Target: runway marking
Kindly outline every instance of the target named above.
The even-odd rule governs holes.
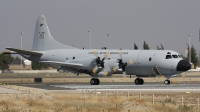
[[[164,91],[165,89],[165,91],[170,90],[189,90],[200,89],[200,85],[198,84],[184,84],[168,85],[159,84],[155,85],[51,85],[49,86],[61,88],[72,89],[106,89],[113,90],[111,89],[116,90],[114,89],[121,90],[137,90],[137,89],[141,90],[145,89],[143,90],[160,90]]]

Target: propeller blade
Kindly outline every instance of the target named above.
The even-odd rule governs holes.
[[[105,72],[105,76],[108,76],[109,72]]]
[[[103,61],[108,58],[109,54],[107,51],[106,54],[105,54],[103,59],[101,60]]]
[[[106,60],[110,54],[108,53],[110,52],[106,52],[106,55],[104,57]]]
[[[97,57],[98,56],[96,50],[94,48],[93,54]]]
[[[131,58],[130,63],[132,65],[134,63],[132,59]]]
[[[93,74],[96,74],[97,69],[98,71],[98,66],[96,64],[95,68],[92,69]]]
[[[125,71],[125,67],[127,66],[127,63],[123,63],[122,66],[122,70]]]
[[[126,74],[124,70],[123,75],[123,77],[126,78]]]
[[[119,69],[120,67],[124,73],[125,69],[126,65],[127,67],[127,63],[123,63],[122,55],[122,51],[121,50],[118,52],[120,56],[120,59],[118,59],[119,61],[118,60],[119,65]]]
[[[109,54],[107,51],[106,54],[102,60],[101,61],[99,57],[99,60],[100,61],[99,64],[103,69],[104,67],[104,62],[105,64],[104,60],[108,58]]]
[[[115,73],[117,69],[116,68],[116,67],[113,67],[112,69]]]
[[[100,66],[103,68],[104,68],[104,62],[102,62],[104,61],[100,62]]]
[[[122,61],[122,53],[121,49],[118,53],[120,54],[120,58]]]

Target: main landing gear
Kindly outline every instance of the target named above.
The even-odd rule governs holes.
[[[93,78],[90,80],[90,84],[93,85],[99,85],[100,81],[98,78]],[[144,80],[143,79],[138,77],[138,78],[135,79],[135,85],[143,85],[144,84]],[[164,84],[169,85],[170,84],[170,80],[166,79],[164,82]]]
[[[99,85],[100,81],[98,78],[93,78],[90,80],[90,84],[93,85]]]
[[[143,79],[138,77],[138,78],[135,79],[135,85],[143,85],[144,81]]]

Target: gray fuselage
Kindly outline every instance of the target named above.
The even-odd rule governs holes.
[[[121,50],[122,53],[122,58],[124,62],[127,62],[126,70],[126,74],[129,75],[136,75],[140,76],[145,75],[157,75],[151,70],[155,67],[157,67],[160,73],[160,75],[173,75],[179,73],[181,73],[181,71],[176,71],[178,63],[182,59],[178,53],[174,51],[168,50]],[[72,61],[76,62],[76,60],[81,59],[85,60],[87,56],[88,57],[94,57],[95,59],[94,50],[89,50],[71,49],[73,50],[67,49],[61,49],[59,50],[55,50],[43,51],[41,52],[45,54],[40,57],[33,57],[35,56],[28,57],[24,57],[27,58],[33,61],[46,61],[53,60],[57,62],[65,62]],[[108,59],[112,60],[113,59],[120,59],[120,55],[119,52],[120,50],[95,50],[97,55],[102,59],[106,54],[107,51],[109,54]],[[52,64],[47,64],[50,66],[57,69],[62,65],[58,64],[50,63]],[[179,57],[175,58],[166,59],[166,55],[175,55]],[[85,69],[89,71],[90,71],[90,69],[82,67],[81,69]],[[78,61],[77,63],[82,63],[84,64],[85,62]],[[76,68],[79,69],[81,68]]]

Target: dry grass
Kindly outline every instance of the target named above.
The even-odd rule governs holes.
[[[200,95],[196,94],[192,94],[188,95],[188,94],[169,95],[170,98],[166,98],[166,95],[160,94],[155,95],[155,105],[152,104],[152,95],[148,94],[146,94],[142,95],[142,99],[140,100],[139,101],[138,94],[131,94],[128,98],[126,94],[122,93],[117,97],[116,94],[108,94],[106,97],[105,94],[100,94],[96,95],[92,93],[76,94],[56,93],[58,94],[48,94],[36,92],[31,92],[33,93],[21,94],[0,94],[1,99],[0,100],[0,111],[5,112],[33,112],[31,111],[38,112],[92,112],[128,112],[130,109],[130,112],[185,112],[198,112],[200,111],[197,105],[189,106],[189,103],[184,103],[186,104],[182,106],[179,100],[181,96],[193,98],[198,98]],[[177,100],[176,97],[180,97]]]

